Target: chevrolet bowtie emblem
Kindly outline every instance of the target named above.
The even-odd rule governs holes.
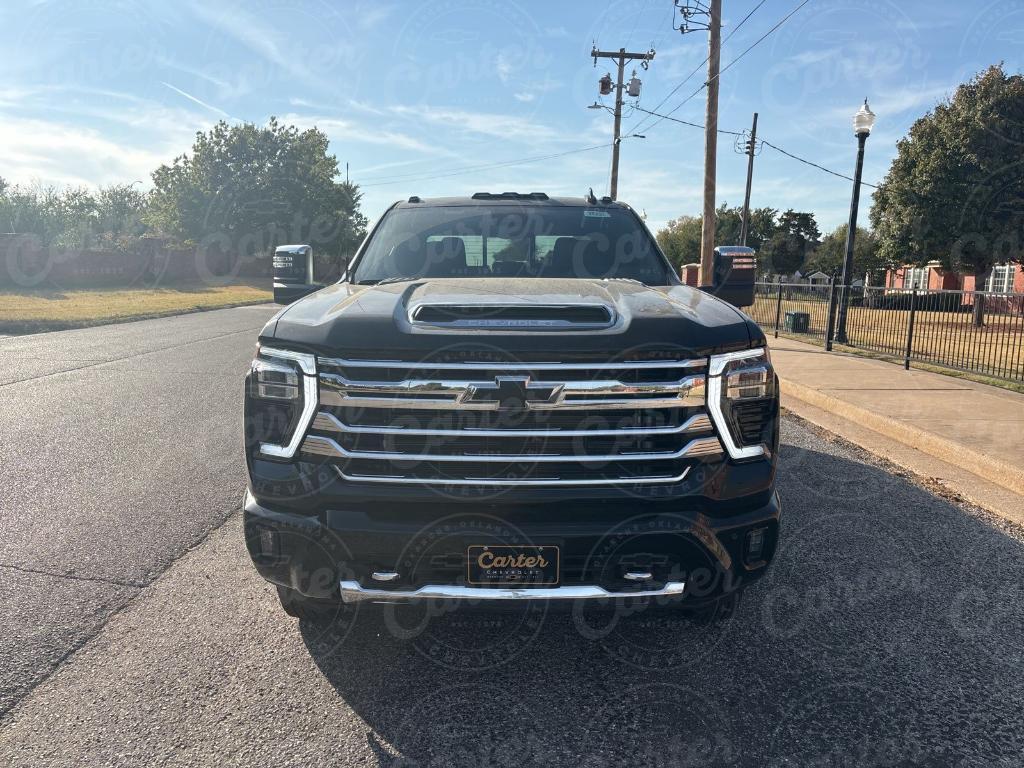
[[[533,383],[528,375],[523,377],[496,377],[493,384],[480,384],[470,385],[464,394],[459,398],[460,402],[493,402],[497,408],[518,410],[529,409],[533,403],[553,404],[560,400],[564,384]]]

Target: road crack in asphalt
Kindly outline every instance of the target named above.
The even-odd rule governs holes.
[[[22,573],[46,576],[61,579],[89,582],[105,583],[110,585],[140,589],[148,586],[148,582],[122,580],[96,576],[83,576],[78,574],[26,567],[7,563],[0,563],[0,569],[7,569]]]
[[[86,369],[143,357],[148,355],[192,345],[242,334],[249,334],[260,330],[263,326],[249,328],[171,345],[98,362],[24,378],[0,384],[0,388],[79,371]]]

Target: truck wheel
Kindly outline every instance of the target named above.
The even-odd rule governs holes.
[[[277,592],[282,608],[286,614],[295,618],[313,623],[330,623],[338,614],[342,605],[337,602],[306,597],[295,590],[277,585]]]

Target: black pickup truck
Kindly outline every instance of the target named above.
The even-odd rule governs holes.
[[[478,193],[469,198],[411,199],[392,205],[370,231],[341,281],[289,304],[264,326],[245,386],[245,448],[249,477],[243,516],[247,546],[259,574],[276,585],[285,611],[300,618],[320,619],[363,601],[480,605],[500,601],[649,601],[716,615],[729,612],[745,586],[764,573],[775,552],[781,511],[774,484],[779,431],[778,386],[761,329],[730,303],[751,303],[752,259],[722,249],[711,289],[683,286],[640,218],[629,206],[603,198],[550,198],[542,193]]]

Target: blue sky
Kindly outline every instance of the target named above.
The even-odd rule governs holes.
[[[364,210],[372,219],[397,198],[514,190],[579,195],[592,186],[599,195],[607,188],[610,149],[583,151],[552,159],[445,176],[463,168],[562,153],[610,141],[611,114],[584,108],[597,97],[597,80],[610,65],[589,59],[592,41],[605,49],[657,50],[644,82],[640,106],[651,110],[704,59],[707,35],[672,31],[672,0],[594,0],[588,3],[445,0],[434,2],[334,2],[293,0],[122,2],[107,0],[5,2],[0,8],[0,26],[6,33],[0,64],[0,176],[21,184],[98,185],[139,180],[149,187],[151,170],[190,148],[194,133],[220,120],[264,122],[271,114],[300,126],[317,125],[330,136],[332,150],[364,189]],[[743,130],[758,110],[760,137],[845,174],[852,171],[855,145],[849,121],[866,95],[879,117],[868,146],[864,180],[879,181],[909,125],[970,75],[999,60],[1019,72],[1024,41],[1024,4],[1017,0],[975,3],[872,0],[813,0],[722,76],[720,128]],[[679,214],[700,212],[704,144],[700,130],[664,121],[623,142],[619,197],[646,212],[652,229]],[[815,211],[825,231],[846,220],[851,184],[764,149],[756,161],[752,205]],[[724,28],[723,67],[797,5],[799,0],[768,0],[739,29],[735,28],[758,0],[724,0]],[[746,162],[726,135],[720,139],[718,200],[741,204]],[[673,113],[681,119],[703,123],[703,93]],[[660,108],[671,110],[703,83],[698,72]],[[637,111],[622,122],[626,131],[645,116]]]

